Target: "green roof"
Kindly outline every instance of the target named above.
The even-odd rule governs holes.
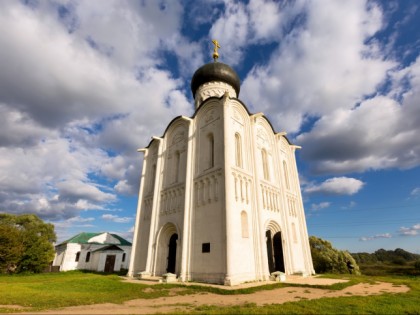
[[[112,245],[114,244],[108,243],[88,242],[88,240],[94,237],[106,233],[104,232],[98,233],[94,233],[82,232],[71,238],[63,242],[56,246],[67,244],[69,243],[88,244],[99,244],[108,245]],[[130,246],[133,244],[132,243],[117,235],[118,234],[108,233],[112,236],[120,241],[120,244],[117,245],[126,246]]]

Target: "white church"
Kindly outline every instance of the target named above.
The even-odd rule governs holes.
[[[128,276],[144,278],[171,274],[180,282],[190,281],[232,285],[253,281],[267,281],[274,272],[282,272],[286,275],[297,274],[306,276],[314,274],[295,155],[295,150],[300,148],[288,140],[285,132],[275,132],[269,120],[261,113],[251,114],[239,98],[240,80],[236,72],[228,65],[218,62],[217,41],[213,41],[215,45],[213,57],[214,61],[199,68],[192,77],[191,87],[195,102],[195,112],[192,117],[178,116],[171,121],[161,137],[153,137],[148,147],[138,150],[144,153],[144,158],[132,251]]]

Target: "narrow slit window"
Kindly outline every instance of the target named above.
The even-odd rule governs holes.
[[[287,166],[286,161],[283,161],[283,165],[284,175],[286,187],[288,189],[290,189],[290,186],[288,174],[288,170]]]
[[[174,178],[173,182],[176,183],[179,181],[179,176],[180,160],[180,153],[181,152],[177,151],[175,153],[175,163]]]
[[[241,137],[239,133],[236,133],[235,136],[235,163],[237,167],[242,167],[242,148]]]
[[[269,175],[269,171],[268,160],[267,151],[264,149],[263,148],[261,152],[262,156],[263,171],[264,179],[266,180],[270,180]]]
[[[209,154],[209,163],[208,167],[210,168],[214,167],[214,153],[215,155],[214,148],[214,137],[212,133],[211,132],[208,136]]]

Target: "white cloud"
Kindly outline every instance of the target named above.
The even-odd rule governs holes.
[[[223,57],[219,58],[223,62],[231,65],[235,65],[241,60],[243,47],[247,41],[249,32],[248,25],[249,18],[247,13],[245,4],[238,2],[226,2],[224,14],[218,20],[214,22],[210,31],[210,36],[218,40],[221,46],[221,51],[223,51]]]
[[[160,134],[173,116],[192,113],[192,108],[182,91],[183,82],[167,71],[158,69],[161,49],[176,49],[175,45],[162,45],[163,39],[178,38],[186,46],[195,48],[190,58],[201,59],[197,44],[191,43],[180,35],[182,8],[178,2],[158,3],[154,1],[133,2],[109,1],[105,4],[97,1],[35,2],[31,8],[20,2],[3,3],[0,15],[0,28],[9,30],[0,34],[0,123],[2,127],[0,138],[0,208],[13,213],[34,212],[44,218],[59,220],[76,216],[80,211],[89,209],[104,210],[111,203],[117,201],[117,193],[132,193],[137,191],[141,161],[135,149],[148,144],[151,135]]]
[[[134,194],[133,188],[134,188],[133,186],[129,184],[127,180],[120,180],[114,187],[117,192],[124,195],[130,195]]]
[[[401,227],[398,232],[399,232],[400,235],[405,236],[416,236],[420,234],[420,223],[419,223],[417,224],[416,224],[411,227]]]
[[[415,90],[406,96],[403,106],[392,99],[384,96],[378,96],[362,102],[357,108],[336,110],[318,120],[311,131],[298,136],[296,140],[304,149],[301,154],[304,159],[314,161],[310,164],[313,172],[320,173],[333,173],[360,172],[371,169],[377,170],[395,167],[404,169],[413,167],[420,164],[420,146],[417,140],[418,126],[420,114],[418,107],[411,103]],[[420,90],[415,98],[420,100]]]
[[[273,1],[265,0],[250,0],[248,7],[250,14],[250,25],[254,33],[255,40],[260,40],[269,39],[275,37],[279,38],[281,33],[281,11],[278,3]]]
[[[61,198],[65,200],[90,200],[100,202],[105,202],[114,201],[117,197],[113,194],[107,193],[100,190],[96,185],[92,183],[74,180],[69,180],[67,181],[59,182],[55,185],[58,189]]]
[[[102,219],[109,221],[111,221],[117,223],[127,223],[133,220],[133,218],[131,217],[120,217],[116,215],[107,214],[103,214],[105,215],[102,215]]]
[[[370,241],[382,238],[392,238],[392,235],[389,233],[386,233],[382,234],[377,234],[373,236],[366,237],[362,237],[358,240],[363,241]]]
[[[374,92],[378,84],[386,78],[387,71],[393,67],[395,63],[383,60],[382,56],[377,56],[377,43],[367,43],[367,39],[377,31],[381,29],[382,24],[379,10],[374,7],[367,9],[364,1],[352,1],[344,3],[339,3],[335,1],[311,1],[304,7],[306,18],[282,39],[279,48],[271,57],[267,65],[255,66],[245,79],[242,88],[242,97],[246,103],[265,112],[279,129],[294,132],[299,131],[302,124],[308,116],[321,116],[339,108],[350,109],[367,94]]]
[[[246,51],[250,45],[263,44],[275,42],[279,42],[283,33],[282,28],[289,20],[289,16],[293,16],[302,6],[302,1],[296,1],[295,3],[281,6],[280,2],[268,0],[252,0],[247,3],[228,1],[224,2],[223,14],[214,20],[210,32],[210,36],[219,40],[221,47],[221,61],[234,66],[240,64]],[[218,5],[217,1],[213,4]]]
[[[323,209],[330,207],[331,203],[332,202],[322,202],[318,204],[312,204],[311,206],[311,210],[317,211]]]
[[[410,195],[415,196],[420,196],[420,187],[418,187],[414,188],[411,192]]]
[[[322,183],[317,185],[315,184],[308,185],[304,190],[307,193],[319,193],[339,195],[352,195],[358,192],[364,185],[364,183],[358,179],[346,177],[335,177],[326,180]]]

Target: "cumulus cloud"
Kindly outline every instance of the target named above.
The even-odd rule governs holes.
[[[60,2],[34,2],[28,3],[5,1],[0,12],[0,28],[9,30],[0,34],[0,123],[2,127],[0,138],[0,210],[16,213],[34,212],[49,221],[77,217],[81,210],[106,210],[109,205],[118,201],[118,194],[131,194],[138,191],[141,160],[136,151],[138,147],[147,145],[151,135],[160,134],[166,125],[175,115],[192,113],[192,108],[183,90],[184,82],[158,66],[165,61],[161,50],[174,50],[177,40],[187,47],[193,48],[190,55],[184,54],[192,63],[201,61],[201,55],[197,44],[191,43],[180,34],[183,9],[179,2],[173,1],[164,4],[151,1],[136,3],[129,1],[86,2],[82,1]],[[169,40],[164,46],[162,39]]]
[[[249,72],[242,85],[242,97],[247,105],[266,113],[275,127],[296,135],[295,142],[303,147],[301,155],[315,174],[341,174],[391,168],[411,168],[420,164],[420,147],[416,136],[419,130],[420,109],[417,105],[420,99],[420,58],[406,66],[401,66],[398,61],[389,57],[387,51],[378,40],[371,40],[373,36],[387,25],[380,7],[371,2],[353,1],[343,4],[333,1],[321,4],[316,1],[298,3],[299,10],[292,11],[293,4],[285,8],[295,15],[282,22],[283,29],[293,21],[293,27],[290,32],[285,32],[277,48],[266,63],[257,65]]]
[[[226,63],[233,65],[240,65],[244,54],[250,45],[273,43],[279,42],[283,34],[282,29],[285,24],[289,21],[289,16],[294,16],[294,12],[301,8],[301,1],[297,1],[292,5],[286,5],[282,6],[279,2],[268,0],[252,0],[247,3],[227,1],[224,2],[223,13],[213,20],[210,32],[210,37],[218,39],[222,47],[223,54],[221,59]],[[217,1],[213,4],[218,5]]]
[[[361,241],[370,241],[383,238],[392,238],[392,235],[389,233],[386,233],[382,234],[377,234],[373,236],[366,237],[362,237],[358,240]]]
[[[252,48],[270,47],[266,59],[252,69],[243,81],[241,98],[250,108],[265,112],[277,130],[287,130],[304,149],[300,155],[314,173],[333,174],[397,167],[408,168],[419,165],[420,149],[417,135],[420,124],[420,62],[418,58],[404,68],[388,55],[391,44],[386,49],[371,37],[383,29],[386,22],[376,2],[357,0],[341,3],[326,0],[281,2],[268,0],[192,2],[187,9],[182,1],[51,1],[4,1],[0,13],[0,36],[0,156],[0,210],[14,213],[35,212],[43,218],[76,225],[70,218],[78,218],[82,210],[107,210],[125,194],[135,194],[138,190],[142,158],[135,149],[147,145],[151,135],[161,135],[167,124],[176,115],[192,115],[193,108],[188,85],[192,72],[206,60],[203,54],[204,39],[190,39],[196,35],[186,34],[184,17],[195,15],[195,26],[200,32],[207,28],[210,38],[217,38],[223,46],[223,62],[240,67]],[[354,178],[335,177],[319,184],[307,184],[305,191],[351,195],[360,190],[364,183]],[[326,203],[319,203],[314,208],[326,207]]]
[[[323,2],[312,1],[306,3],[302,10],[305,14],[304,18],[283,38],[276,52],[274,52],[266,65],[256,65],[243,82],[242,97],[252,106],[257,107],[271,117],[276,126],[289,132],[297,132],[308,116],[318,117],[338,108],[352,108],[356,102],[362,100],[364,95],[374,92],[377,85],[385,79],[387,71],[392,68],[395,64],[382,58],[375,53],[378,49],[375,43],[368,43],[367,39],[377,31],[381,29],[381,13],[375,6],[367,7],[364,1],[351,1],[344,4],[333,1]]]
[[[400,235],[405,236],[416,236],[420,234],[420,223],[419,223],[409,227],[401,227],[398,232],[399,232]]]
[[[412,99],[420,99],[420,90],[416,97],[412,94],[417,91],[410,91],[402,105],[391,98],[384,96],[379,96],[363,101],[357,108],[336,110],[324,116],[317,121],[311,131],[298,136],[297,140],[304,148],[302,152],[302,158],[313,161],[311,168],[314,173],[332,173],[361,172],[371,169],[378,170],[396,167],[406,169],[420,164],[420,146],[416,138],[420,113],[417,105],[415,106]]]
[[[364,186],[364,182],[354,178],[344,177],[335,177],[326,180],[319,184],[310,184],[303,189],[307,193],[318,193],[338,195],[352,195],[358,192]]]

